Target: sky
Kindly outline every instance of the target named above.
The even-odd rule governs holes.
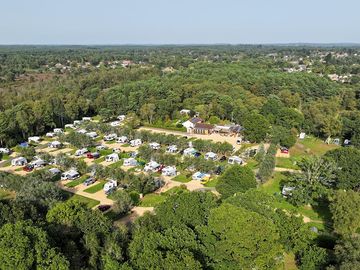
[[[241,44],[297,43],[360,43],[360,0],[354,0],[203,0],[67,0],[0,0],[0,44],[216,44],[220,43]]]

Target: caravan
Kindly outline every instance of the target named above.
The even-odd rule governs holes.
[[[27,162],[26,158],[22,157],[18,157],[11,160],[11,165],[14,166],[23,166],[27,164]]]
[[[168,166],[162,169],[162,175],[167,176],[171,176],[169,177],[175,176],[177,175],[177,171],[175,166]]]
[[[120,160],[118,155],[117,153],[113,153],[111,154],[110,154],[105,157],[105,161],[108,162],[118,162]]]
[[[130,141],[130,145],[133,147],[140,146],[142,143],[143,142],[139,139],[135,139]]]
[[[229,156],[228,163],[229,164],[233,164],[231,165],[235,164],[242,165],[243,163],[243,161],[240,157],[236,156],[231,156],[230,158]]]
[[[134,158],[128,158],[124,159],[123,165],[126,166],[137,166],[138,163],[136,159]]]
[[[109,194],[116,189],[117,185],[117,181],[116,180],[112,180],[112,179],[110,180],[106,183],[105,184],[103,188],[104,191],[107,196]]]
[[[80,175],[76,170],[72,169],[71,170],[64,172],[61,176],[61,180],[72,180],[76,179],[80,177]]]
[[[209,153],[206,153],[204,158],[207,160],[211,160],[215,161],[218,157],[216,153],[212,152],[207,152]]]
[[[118,143],[126,143],[128,140],[129,139],[125,136],[120,136],[122,137],[118,137],[116,141]]]
[[[160,149],[160,144],[155,142],[150,143],[149,145],[153,150],[157,150]]]
[[[76,156],[81,156],[89,152],[87,148],[84,148],[76,150],[75,155]]]
[[[116,139],[117,138],[117,134],[113,133],[111,134],[107,134],[109,135],[104,136],[104,141],[112,141]]]

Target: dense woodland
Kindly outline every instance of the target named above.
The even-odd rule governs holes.
[[[84,116],[100,116],[104,121],[116,119],[119,114],[126,114],[131,120],[128,126],[135,128],[140,125],[165,126],[183,117],[178,113],[182,109],[190,109],[209,123],[236,123],[244,127],[244,137],[252,143],[272,143],[268,151],[259,151],[256,157],[261,164],[257,176],[249,167],[233,166],[222,174],[216,188],[221,196],[217,197],[209,192],[190,192],[181,188],[156,208],[154,214],[147,214],[139,218],[129,227],[113,223],[109,217],[67,197],[54,183],[55,179],[41,173],[23,177],[0,172],[0,186],[16,193],[15,199],[0,201],[0,269],[189,269],[278,269],[282,266],[285,254],[294,254],[299,269],[359,269],[360,261],[360,119],[359,48],[274,47],[268,46],[89,47],[0,47],[0,146],[12,147],[34,135],[42,135],[55,127],[60,127]],[[306,205],[317,207],[326,205],[331,216],[326,233],[320,235],[294,211],[278,208],[276,195],[269,194],[256,187],[270,178],[269,167],[274,167],[274,154],[278,146],[293,147],[300,132],[305,132],[321,139],[335,138],[351,140],[351,147],[340,147],[319,157],[310,157],[299,162],[300,173],[288,174],[286,184],[296,187],[288,201],[296,207]],[[109,172],[134,183],[130,192],[118,195],[116,208],[122,213],[127,213],[131,204],[136,204],[137,194],[154,191],[153,179],[136,177],[116,170]],[[313,72],[286,73],[281,69],[289,63],[269,55],[288,55],[293,59],[305,58],[313,61]],[[77,68],[63,72],[47,69],[46,65],[69,62],[92,64],[87,69]],[[134,64],[126,68],[95,67],[100,61],[131,60]],[[325,75],[333,72],[354,74],[350,83],[333,82]],[[344,51],[350,56],[339,59],[331,55]],[[327,56],[322,62],[316,54],[322,52]],[[74,162],[64,157],[64,163]]]

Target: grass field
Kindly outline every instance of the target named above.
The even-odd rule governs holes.
[[[175,176],[177,177],[172,178],[173,181],[181,182],[182,183],[186,183],[192,180],[190,179],[192,178],[185,176],[187,175],[181,174],[179,175]]]
[[[300,169],[298,165],[297,166],[297,162],[301,160],[301,158],[297,159],[292,157],[288,158],[284,157],[277,157],[276,160],[276,167],[291,169],[297,170]]]
[[[83,182],[89,177],[85,175],[81,177],[66,184],[65,186],[69,188],[72,188],[78,186],[78,185],[83,183]]]
[[[83,191],[89,193],[91,193],[92,194],[97,192],[103,189],[104,186],[106,182],[101,182],[88,188]]]
[[[217,184],[219,180],[219,178],[217,177],[209,181],[205,184],[203,185],[206,187],[215,187]]]
[[[94,160],[94,163],[99,164],[104,161],[105,161],[105,157],[103,157],[105,156],[101,157],[97,159]]]
[[[100,203],[99,201],[82,196],[80,195],[74,194],[68,199],[71,200],[76,200],[87,205],[87,207],[92,208]]]
[[[272,178],[264,184],[260,186],[260,190],[262,190],[267,193],[271,195],[275,195],[277,199],[275,203],[275,207],[286,210],[291,211],[295,211],[304,216],[308,217],[310,220],[310,224],[316,227],[320,230],[323,230],[329,227],[331,222],[331,215],[329,210],[328,205],[324,205],[312,206],[309,205],[298,207],[295,206],[286,201],[286,199],[281,196],[281,181],[286,180],[286,176],[280,172],[275,172]]]
[[[184,188],[180,187],[174,187],[169,190],[160,194],[157,194],[153,193],[145,195],[143,199],[141,200],[140,205],[140,206],[145,207],[154,207],[162,203],[163,202],[170,196],[184,191]]]

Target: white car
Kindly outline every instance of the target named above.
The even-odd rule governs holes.
[[[11,153],[11,150],[7,148],[0,148],[0,153],[4,154],[8,154],[7,155]]]

